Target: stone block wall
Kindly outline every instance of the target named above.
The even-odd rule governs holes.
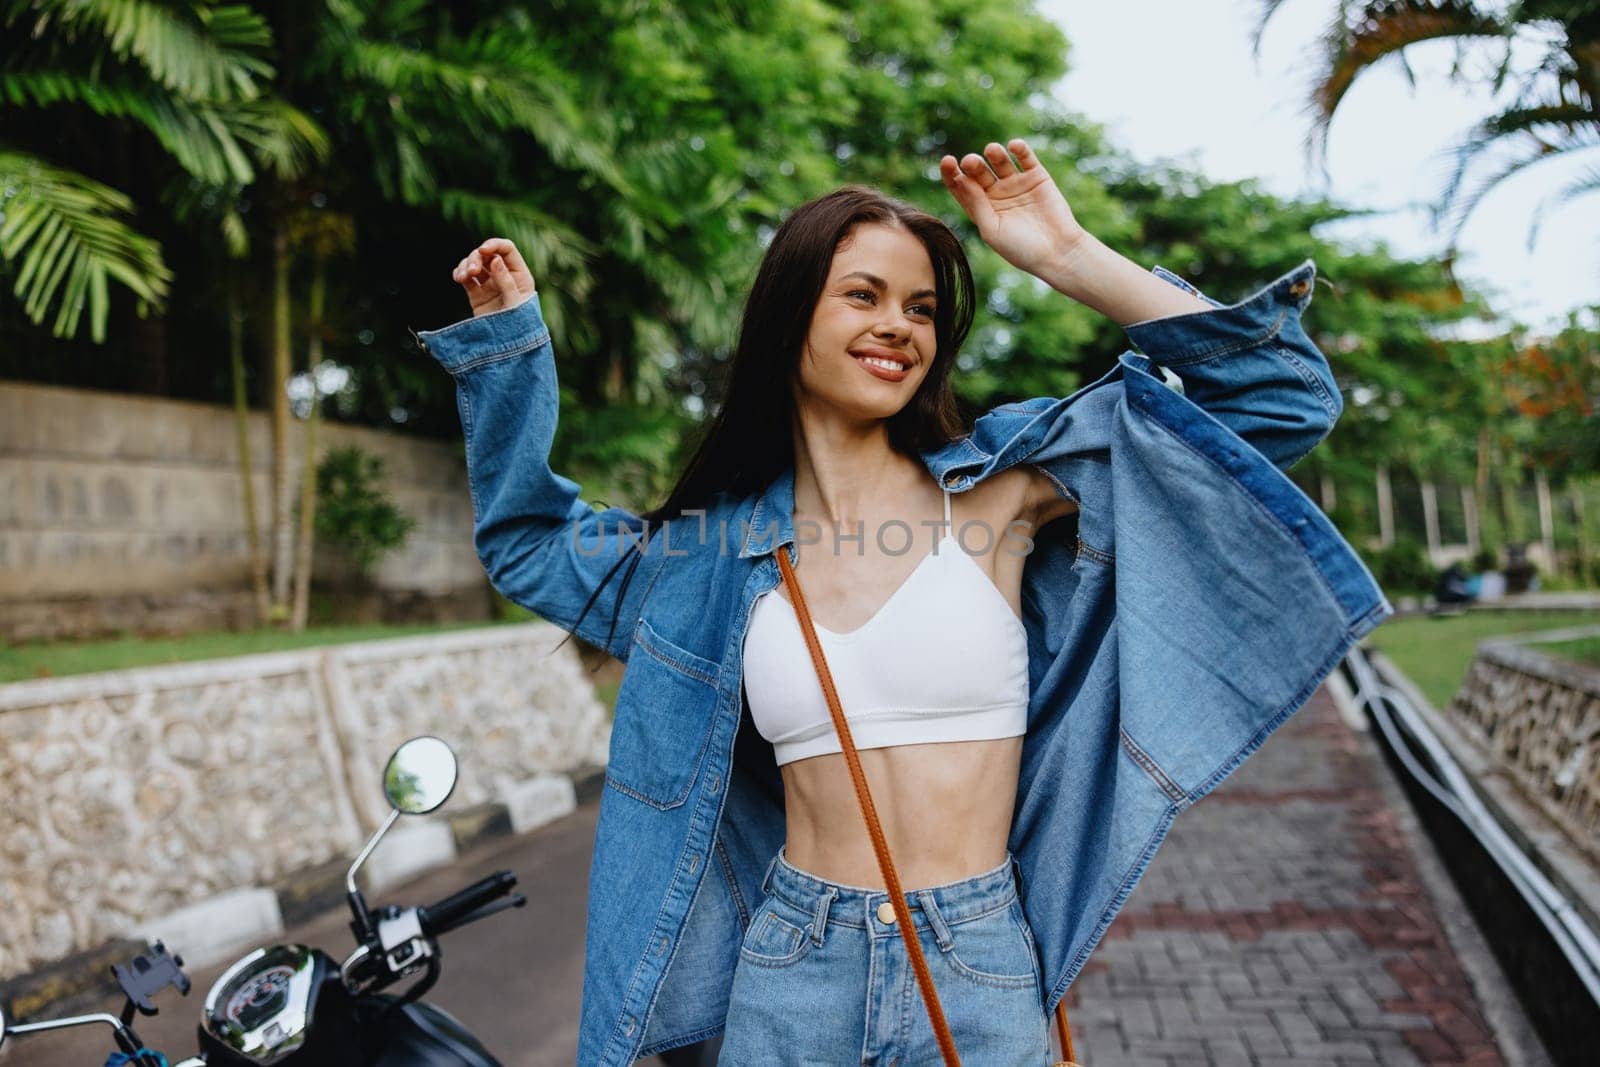
[[[565,632],[538,621],[429,636],[0,685],[0,779],[6,790],[0,824],[0,980],[131,933],[153,920],[225,893],[270,885],[299,870],[351,857],[388,811],[381,789],[381,770],[392,749],[409,736],[435,734],[450,743],[460,759],[461,777],[448,808],[457,810],[490,801],[511,802],[536,778],[607,761],[610,723],[572,644],[556,649]]]
[[[1600,669],[1558,659],[1538,649],[1538,643],[1600,635],[1600,627],[1591,627],[1480,641],[1467,677],[1448,708],[1449,721],[1484,751],[1511,782],[1568,836],[1572,845],[1592,862],[1600,865]]]
[[[248,545],[233,412],[223,406],[0,381],[0,639],[83,637],[119,631],[168,632],[236,626],[250,617]],[[490,605],[487,583],[472,543],[472,515],[464,465],[457,446],[325,422],[319,433],[319,450],[355,445],[385,460],[385,491],[417,524],[406,544],[379,562],[370,595],[398,601],[430,600],[453,605],[453,617],[484,618]],[[252,411],[248,425],[258,526],[266,546],[270,515],[270,431],[267,414]],[[334,555],[319,551],[315,572],[324,579],[348,579],[351,569]],[[303,442],[298,421],[290,440],[291,476],[297,486]]]

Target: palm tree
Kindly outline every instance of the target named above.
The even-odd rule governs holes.
[[[1424,41],[1451,39],[1461,48],[1499,49],[1492,86],[1498,91],[1511,77],[1513,42],[1522,41],[1541,49],[1540,60],[1533,70],[1519,75],[1514,102],[1481,120],[1456,146],[1454,168],[1432,213],[1436,228],[1447,223],[1452,253],[1467,218],[1486,194],[1504,180],[1538,162],[1600,147],[1600,3],[1595,0],[1520,0],[1492,6],[1471,0],[1339,0],[1336,13],[1320,42],[1320,54],[1310,96],[1312,126],[1307,138],[1307,151],[1325,163],[1326,136],[1335,111],[1356,79],[1386,57],[1397,56],[1412,79],[1406,51]],[[1535,212],[1529,242],[1535,239],[1539,219],[1548,207],[1600,190],[1600,166],[1597,162],[1545,200]],[[1265,28],[1284,0],[1260,0],[1261,12],[1252,40],[1257,57]]]
[[[0,59],[0,105],[7,113],[7,134],[0,142],[0,260],[28,317],[39,325],[55,305],[54,335],[75,336],[86,303],[94,342],[104,342],[111,281],[122,285],[140,301],[140,312],[162,308],[171,278],[158,241],[136,230],[127,217],[139,207],[125,194],[50,156],[66,111],[70,125],[86,109],[110,130],[130,125],[150,135],[191,182],[208,187],[249,185],[262,162],[284,169],[319,140],[314,123],[269,92],[274,70],[264,57],[272,39],[265,19],[240,5],[201,2],[164,4],[153,0],[7,0],[0,9],[0,26],[9,47]]]

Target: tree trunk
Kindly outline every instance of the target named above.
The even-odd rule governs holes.
[[[290,420],[287,386],[291,365],[290,303],[289,280],[290,253],[286,226],[280,221],[273,234],[273,291],[272,372],[269,384],[271,396],[273,459],[273,554],[272,615],[274,621],[282,621],[286,616],[290,591],[293,545],[290,487],[288,476],[288,439]]]
[[[309,297],[309,335],[307,365],[313,388],[311,408],[306,421],[304,457],[302,472],[299,525],[299,539],[296,554],[294,578],[294,600],[290,628],[296,633],[305,631],[309,613],[309,592],[313,567],[317,461],[316,436],[320,413],[320,393],[317,383],[317,369],[322,360],[322,320],[326,286],[326,257],[317,255]]]
[[[270,599],[267,581],[267,564],[261,545],[253,478],[253,464],[249,438],[245,366],[243,347],[243,313],[239,306],[236,275],[230,275],[227,287],[230,359],[231,363],[235,423],[251,573],[257,616],[257,625],[265,625],[270,615]]]

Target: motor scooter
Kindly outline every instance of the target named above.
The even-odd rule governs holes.
[[[392,811],[361,850],[347,872],[345,884],[356,948],[341,962],[319,949],[295,943],[257,948],[229,967],[215,982],[204,1000],[198,1031],[199,1052],[173,1067],[501,1067],[498,1062],[463,1025],[440,1008],[419,999],[438,981],[441,960],[438,937],[527,901],[512,891],[518,879],[511,871],[500,871],[429,906],[369,908],[356,882],[357,873],[401,814],[428,814],[443,805],[455,788],[459,768],[453,750],[441,739],[425,735],[403,742],[389,760],[382,780]],[[187,996],[191,984],[178,957],[158,940],[131,960],[111,968],[126,999],[121,1015],[98,1013],[37,1022],[10,1023],[0,1014],[0,1066],[8,1043],[22,1035],[87,1025],[110,1025],[117,1048],[106,1061],[107,1066],[168,1067],[166,1056],[145,1047],[132,1026],[135,1014],[156,1015],[155,996],[170,987]],[[382,992],[396,982],[421,973],[399,994]]]

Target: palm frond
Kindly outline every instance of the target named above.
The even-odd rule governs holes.
[[[115,279],[142,300],[160,306],[173,276],[162,260],[159,244],[116,217],[132,210],[132,202],[124,193],[23,152],[0,149],[0,258],[15,272],[13,290],[31,321],[42,324],[53,301],[59,304],[52,330],[57,338],[75,335],[85,303],[90,310],[91,336],[96,343],[105,341],[109,281]]]
[[[579,300],[587,296],[594,282],[588,265],[600,250],[578,232],[532,203],[461,189],[442,189],[437,200],[443,217],[478,230],[504,235],[516,244],[536,278],[560,275],[563,287]]]
[[[1597,132],[1593,117],[1584,109],[1559,101],[1520,103],[1484,118],[1452,151],[1456,161],[1432,213],[1435,226],[1448,217],[1452,244],[1480,199],[1497,184],[1531,164],[1565,150],[1563,145],[1581,146]],[[1485,154],[1502,145],[1511,145],[1514,154],[1495,169],[1488,180],[1481,181],[1465,196],[1460,192],[1467,174]]]
[[[1252,58],[1259,61],[1261,45],[1267,25],[1286,0],[1257,0],[1258,13],[1251,32],[1250,41]]]
[[[1454,249],[1466,222],[1483,198],[1492,190],[1508,179],[1537,163],[1583,149],[1600,146],[1600,133],[1590,132],[1559,143],[1553,143],[1530,133],[1512,135],[1500,143],[1510,145],[1503,157],[1487,170],[1480,169],[1479,178],[1464,192],[1459,191],[1466,183],[1460,183],[1452,197],[1435,215],[1449,220],[1448,235],[1449,246]],[[1476,158],[1482,158],[1485,152],[1479,151]]]
[[[332,147],[327,132],[309,115],[275,94],[226,111],[231,131],[236,137],[249,145],[254,159],[281,178],[293,178],[308,172],[314,164],[327,162]]]
[[[1349,19],[1343,7],[1322,36],[1322,70],[1314,80],[1311,95],[1312,124],[1307,139],[1307,151],[1320,159],[1326,151],[1326,138],[1335,110],[1358,76],[1388,56],[1399,54],[1412,45],[1434,39],[1504,37],[1508,26],[1494,15],[1479,11],[1470,0],[1402,0],[1363,4],[1354,20]]]
[[[715,273],[690,269],[672,254],[656,252],[653,245],[633,261],[661,291],[671,311],[671,319],[682,326],[691,340],[698,346],[710,348],[726,342],[725,332],[728,320],[726,314],[727,288]],[[613,212],[627,210],[618,203],[613,203]]]
[[[1535,211],[1527,240],[1527,248],[1531,252],[1536,244],[1540,227],[1550,211],[1581,197],[1600,192],[1600,164],[1593,164],[1583,169],[1576,178],[1566,183],[1560,188],[1542,198]]]
[[[453,59],[449,48],[437,56],[383,41],[354,40],[346,59],[353,73],[382,91],[414,99],[448,99],[462,122],[480,121],[485,127],[520,129],[532,135],[558,164],[595,175],[623,196],[630,192],[609,146],[614,140],[606,135],[612,121],[603,111],[587,112],[550,80],[530,77],[527,66],[504,68],[476,54]]]
[[[47,106],[64,102],[78,102],[104,117],[130,118],[150,132],[182,168],[207,184],[247,183],[254,178],[254,168],[238,140],[234,119],[248,115],[251,104],[229,109],[194,101],[147,84],[130,84],[120,80],[104,80],[60,70],[0,71],[0,98],[13,104]]]
[[[145,0],[19,0],[8,5],[3,24],[39,40],[58,33],[64,41],[102,44],[119,58],[142,66],[157,83],[192,100],[245,101],[254,99],[273,75],[273,67],[262,55],[273,43],[268,21],[245,4],[208,4],[165,5]]]

